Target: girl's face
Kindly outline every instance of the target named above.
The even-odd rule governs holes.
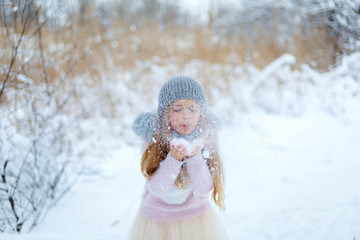
[[[182,135],[187,135],[191,133],[196,127],[198,123],[200,116],[200,114],[201,110],[200,105],[193,101],[188,99],[184,99],[176,101],[170,106],[169,118],[171,127],[178,133]]]

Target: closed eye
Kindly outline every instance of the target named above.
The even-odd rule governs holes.
[[[173,109],[174,112],[179,112],[184,109],[183,108],[182,106],[174,106]]]
[[[198,110],[199,109],[195,106],[191,106],[187,109],[189,109],[189,111],[193,112],[197,112]]]

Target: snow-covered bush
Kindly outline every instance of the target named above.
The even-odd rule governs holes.
[[[11,109],[1,106],[0,127],[0,170],[1,174],[0,185],[0,196],[1,206],[0,217],[1,221],[0,232],[7,232],[28,230],[35,226],[40,218],[45,214],[49,207],[58,201],[68,190],[77,176],[80,165],[73,160],[71,141],[67,137],[73,128],[71,119],[61,111],[61,107],[56,106],[55,100],[43,93],[37,91],[30,94],[24,93],[23,100],[18,100],[16,108]]]
[[[41,13],[41,8],[37,7],[33,0],[25,0],[16,2],[1,0],[0,26],[0,36],[5,39],[0,46],[6,51],[1,51],[0,72],[0,201],[0,232],[18,232],[31,229],[46,212],[51,205],[55,204],[72,185],[78,174],[80,165],[74,161],[70,134],[74,129],[77,116],[76,106],[71,106],[75,98],[74,91],[68,90],[64,84],[67,74],[62,72],[62,78],[50,79],[49,68],[52,62],[47,59],[41,29],[46,20]]]
[[[214,21],[214,27],[217,31],[230,36],[234,36],[236,40],[231,44],[239,44],[244,46],[243,51],[247,62],[258,62],[257,66],[263,67],[275,59],[286,53],[294,55],[297,59],[297,67],[304,63],[308,64],[315,68],[325,71],[339,62],[342,55],[352,53],[360,50],[360,2],[355,0],[331,0],[327,1],[317,0],[291,0],[273,1],[261,0],[259,1],[246,1],[238,7],[230,7],[224,4],[220,6],[217,15]]]
[[[330,0],[326,1],[316,0],[316,8],[311,11],[323,15],[324,17],[325,24],[331,29],[331,33],[336,37],[343,52],[347,53],[355,51],[360,49],[360,2],[356,0]]]
[[[349,101],[360,98],[360,86],[359,84],[360,74],[358,70],[360,67],[360,53],[356,52],[348,56],[344,56],[339,66],[325,73],[321,73],[304,64],[300,70],[292,69],[296,61],[294,56],[288,54],[284,55],[270,64],[264,69],[260,71],[255,69],[251,70],[253,81],[249,89],[251,93],[248,104],[258,107],[266,111],[273,113],[290,115],[294,116],[303,114],[309,111],[324,111],[336,116],[345,113]],[[237,87],[237,91],[247,91],[245,90]]]

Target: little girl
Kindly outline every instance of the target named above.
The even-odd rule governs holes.
[[[209,113],[205,95],[201,84],[192,78],[184,76],[175,76],[168,80],[161,88],[158,99],[158,108],[156,114],[148,113],[141,114],[135,121],[133,125],[133,131],[144,139],[143,152],[141,163],[141,171],[147,180],[138,215],[137,215],[130,232],[130,240],[218,240],[227,239],[224,229],[211,206],[209,199],[209,193],[212,189],[212,198],[220,209],[224,209],[223,171],[221,159],[218,154],[216,127],[217,123],[215,117]]]

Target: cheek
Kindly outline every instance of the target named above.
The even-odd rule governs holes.
[[[191,120],[192,120],[192,124],[195,126],[196,126],[199,120],[200,116],[201,115],[197,114],[193,116]]]
[[[180,115],[176,113],[172,113],[171,115],[170,113],[170,123],[172,126],[173,127],[179,122],[180,116]]]

